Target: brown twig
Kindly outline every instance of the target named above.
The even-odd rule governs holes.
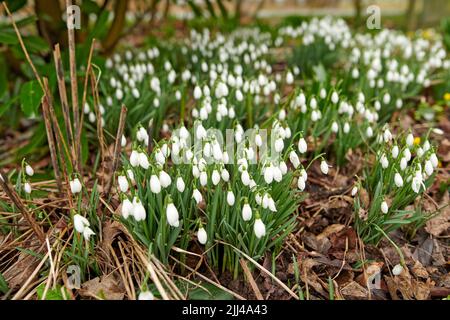
[[[126,117],[127,113],[127,109],[124,104],[122,106],[119,121],[119,125],[117,131],[113,157],[111,169],[111,179],[109,179],[105,194],[107,198],[111,190],[113,183],[114,179],[114,175],[117,169],[120,155],[121,151],[121,138],[123,134],[124,130]]]
[[[258,300],[264,300],[264,299],[252,275],[247,265],[246,261],[245,261],[242,259],[239,260],[247,280],[249,283],[254,292],[257,299]]]
[[[8,180],[6,176],[0,168],[0,185],[5,192],[11,200],[21,212],[23,216],[28,223],[31,227],[38,238],[43,245],[45,242],[45,237],[44,233],[41,228],[28,211],[26,207],[19,196],[15,190],[8,185]]]

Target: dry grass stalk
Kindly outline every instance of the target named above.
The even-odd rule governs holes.
[[[242,259],[239,260],[247,280],[249,283],[256,296],[257,300],[264,300],[264,299],[249,269],[246,262]]]

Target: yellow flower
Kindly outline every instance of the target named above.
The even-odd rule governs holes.
[[[450,93],[448,92],[444,94],[444,100],[446,101],[450,101]]]
[[[419,145],[421,141],[420,137],[415,137],[414,140],[414,145]]]

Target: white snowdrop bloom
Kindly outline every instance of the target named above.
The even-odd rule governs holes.
[[[337,104],[339,101],[339,96],[336,91],[333,91],[331,98],[331,100],[333,104]]]
[[[180,101],[181,99],[181,93],[178,89],[175,93],[175,97],[177,101]]]
[[[399,152],[399,147],[396,145],[394,145],[391,151],[392,156],[395,160],[398,156]]]
[[[306,186],[306,184],[303,178],[300,176],[298,179],[297,185],[300,191],[304,191],[304,190]]]
[[[275,146],[275,150],[278,154],[279,153],[283,150],[284,146],[283,140],[280,138],[279,138],[275,141],[274,148]]]
[[[426,152],[429,150],[430,150],[431,147],[429,142],[430,141],[426,140],[423,145],[423,151]]]
[[[327,94],[325,89],[323,87],[320,91],[319,95],[321,99],[325,99],[326,98],[326,94]]]
[[[69,181],[70,188],[72,193],[75,194],[81,192],[82,188],[82,186],[80,180],[77,178],[73,179],[75,180]]]
[[[388,206],[387,202],[385,201],[384,200],[381,204],[381,209],[382,213],[387,214],[389,209]]]
[[[317,107],[317,99],[316,101],[315,97],[312,97],[310,101],[310,106],[312,109],[316,109]]]
[[[257,218],[256,220],[255,218],[254,229],[255,236],[259,239],[264,236],[266,235],[266,229],[264,224],[260,218]]]
[[[352,77],[353,79],[357,79],[359,76],[359,70],[357,68],[353,68],[352,73]]]
[[[173,227],[179,227],[179,214],[177,209],[173,203],[171,202],[169,202],[166,209],[166,216],[168,224]]]
[[[299,142],[298,143],[298,149],[301,154],[305,153],[307,150],[307,144],[304,138],[300,138]]]
[[[223,155],[222,156],[222,151],[220,146],[218,142],[214,142],[212,146],[212,150],[214,159],[217,161],[221,160]]]
[[[279,119],[280,121],[284,121],[286,117],[286,111],[283,109],[281,109],[279,113]]]
[[[196,138],[200,140],[205,139],[207,135],[207,133],[205,129],[202,125],[201,123],[197,126],[196,133]]]
[[[293,72],[288,71],[288,73],[286,75],[286,83],[290,85],[291,84],[294,82],[294,77],[292,73]]]
[[[263,143],[262,138],[260,134],[256,134],[255,137],[255,144],[259,147],[261,147]]]
[[[396,264],[392,270],[392,274],[395,276],[396,276],[400,275],[403,271],[403,267],[399,264],[397,264],[397,266]]]
[[[331,131],[335,133],[337,133],[339,128],[338,123],[335,121],[334,121],[331,126]]]
[[[135,99],[139,99],[140,95],[140,93],[138,89],[136,88],[132,88],[132,94]]]
[[[302,91],[297,97],[296,100],[296,104],[299,106],[304,106],[306,103],[306,98]]]
[[[193,165],[192,168],[192,173],[195,178],[199,178],[200,176],[200,171],[198,167],[199,166]]]
[[[206,171],[202,171],[201,173],[200,171],[200,180],[199,178],[201,186],[206,186],[207,184],[208,179]]]
[[[383,169],[385,169],[389,166],[389,162],[385,154],[383,154],[380,159],[380,163],[381,163]]]
[[[185,185],[184,181],[182,177],[178,177],[176,181],[176,185],[177,189],[179,192],[183,192],[185,189]]]
[[[417,157],[421,158],[423,156],[424,152],[424,150],[420,147],[418,147],[416,151]]]
[[[91,228],[87,226],[87,228],[86,226],[83,232],[83,236],[86,241],[89,241],[90,237],[95,234]]]
[[[161,192],[161,183],[158,177],[154,174],[152,174],[150,178],[150,188],[153,193],[158,194]]]
[[[354,196],[357,194],[358,190],[357,186],[354,186],[351,191],[351,195]]]
[[[265,209],[267,209],[269,205],[270,200],[269,195],[268,193],[265,193],[262,198],[262,207]]]
[[[192,196],[198,205],[202,200],[202,195],[198,189],[194,189],[193,191],[193,195]]]
[[[88,118],[89,122],[94,123],[96,121],[96,117],[94,113],[92,112],[90,112],[88,116]]]
[[[407,161],[410,161],[411,159],[411,153],[409,149],[407,148],[406,148],[403,153],[404,157],[404,159],[405,157]]]
[[[130,162],[131,166],[135,167],[139,165],[139,152],[138,152],[135,150],[133,150],[130,156]]]
[[[249,221],[251,219],[252,215],[252,210],[249,204],[248,203],[244,203],[242,210],[242,216],[244,221]]]
[[[204,228],[202,226],[198,229],[197,234],[198,241],[203,245],[206,244],[207,240],[207,234]]]
[[[146,153],[142,152],[140,153],[139,154],[139,164],[143,169],[147,170],[150,166],[150,164]]]
[[[250,183],[250,178],[249,174],[247,170],[243,170],[241,174],[241,182],[246,186],[248,186]]]
[[[90,224],[88,220],[84,217],[79,214],[75,214],[73,218],[74,227],[77,232],[82,233],[84,232],[85,228],[90,226]]]
[[[130,180],[130,181],[134,183],[135,182],[134,175],[133,171],[130,169],[129,168],[126,172],[128,177]]]
[[[122,191],[120,192],[126,193],[128,190],[129,186],[128,181],[126,177],[127,176],[121,175],[118,177],[118,181],[119,189]]]
[[[209,158],[211,155],[211,146],[209,142],[206,142],[204,145],[203,149],[203,153],[206,158]]]
[[[127,219],[130,215],[134,216],[133,209],[134,207],[130,200],[127,198],[125,198],[122,203],[121,208],[121,214],[124,219]]]
[[[396,101],[396,107],[397,109],[401,109],[403,105],[403,102],[401,98],[398,98]]]
[[[267,184],[271,184],[273,180],[274,175],[273,168],[271,165],[266,167],[265,166],[264,173],[264,179]]]
[[[221,171],[221,177],[224,182],[228,182],[230,177],[229,173],[227,169],[223,168]]]
[[[407,160],[405,157],[402,157],[400,161],[400,168],[403,172],[406,169],[408,161]]]
[[[407,135],[406,140],[406,144],[409,146],[407,147],[412,147],[414,142],[414,137],[411,133]]]
[[[368,128],[367,126],[366,132],[366,136],[369,138],[373,136],[373,129],[369,126]]]
[[[397,172],[396,174],[395,172],[394,179],[395,185],[400,188],[401,187],[403,186],[403,180],[400,174]]]
[[[433,165],[430,160],[429,160],[425,161],[425,163],[424,168],[427,175],[430,176],[432,175],[434,170]]]
[[[280,182],[282,179],[282,173],[280,168],[276,166],[273,166],[272,168],[273,174],[273,178],[276,182]]]
[[[159,174],[159,178],[160,184],[162,188],[167,188],[172,183],[171,178],[169,174],[162,170]]]
[[[349,133],[350,129],[350,126],[348,122],[345,122],[344,126],[343,127],[343,131],[345,134]]]
[[[25,192],[28,194],[30,194],[32,190],[31,186],[29,182],[25,182],[24,184],[24,188],[23,186]]]
[[[437,168],[439,163],[438,159],[435,153],[432,153],[430,156],[429,160],[430,160],[434,168]]]
[[[392,140],[392,135],[389,129],[386,129],[383,134],[384,140],[386,143]]]
[[[117,100],[122,100],[123,96],[123,92],[119,87],[116,91],[115,95]]]
[[[122,135],[121,140],[121,147],[124,148],[126,147],[127,141],[124,135]]]
[[[154,295],[149,291],[141,291],[138,297],[138,300],[154,300]]]
[[[196,86],[194,90],[193,95],[195,100],[199,100],[202,96],[202,91],[200,87],[198,86]]]
[[[323,174],[326,174],[324,175],[328,174],[329,168],[327,162],[324,160],[322,160],[320,164],[320,168]]]
[[[262,198],[260,193],[256,193],[255,198],[255,200],[258,205],[262,205]]]
[[[307,182],[308,177],[307,173],[305,169],[301,169],[300,171],[300,175],[306,183],[306,180]]]
[[[287,173],[288,169],[286,163],[283,161],[282,160],[279,164],[279,168],[283,176],[284,175]]]
[[[421,186],[422,182],[422,181],[419,177],[415,176],[412,180],[412,184],[411,185],[412,189],[415,193],[419,193],[420,191]]]
[[[25,167],[25,171],[28,176],[32,176],[34,175],[34,171],[32,167],[31,166],[27,164]]]
[[[319,119],[319,115],[317,111],[315,110],[314,109],[311,113],[311,119],[314,123],[315,122]]]
[[[237,101],[242,102],[244,98],[243,94],[242,94],[241,90],[236,90],[235,95]]]
[[[235,202],[235,197],[233,191],[229,190],[227,193],[227,203],[229,206],[233,206]]]
[[[217,185],[220,181],[220,175],[218,171],[217,170],[213,170],[211,177],[211,179],[213,183],[213,185]]]
[[[290,161],[294,167],[296,170],[300,164],[300,162],[299,158],[295,152],[295,151],[292,150],[289,154],[289,157]]]

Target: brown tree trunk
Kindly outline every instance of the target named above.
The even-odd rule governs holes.
[[[62,41],[64,37],[62,35],[63,26],[62,15],[62,11],[58,0],[35,0],[35,11],[37,18],[38,16],[37,25],[39,35],[43,37],[48,43],[52,47],[57,43]]]
[[[114,19],[110,28],[108,34],[102,43],[104,53],[109,53],[113,50],[121,36],[123,29],[125,25],[125,21],[128,1],[126,0],[116,0],[114,8]]]

